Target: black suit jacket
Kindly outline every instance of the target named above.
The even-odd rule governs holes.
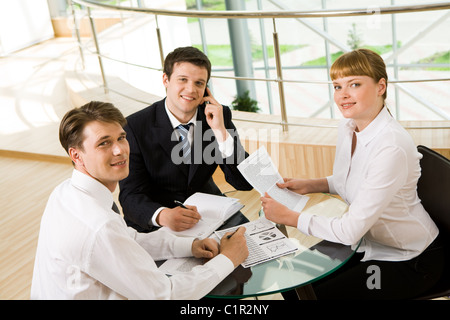
[[[170,208],[175,207],[174,200],[184,202],[188,197],[196,192],[201,192],[220,195],[220,191],[213,181],[212,176],[219,164],[224,173],[226,181],[239,190],[252,190],[251,186],[237,169],[237,165],[248,156],[241,144],[235,127],[231,120],[231,110],[227,107],[223,108],[225,126],[234,139],[234,155],[222,160],[217,144],[208,124],[204,112],[204,105],[198,106],[197,119],[198,123],[194,132],[194,140],[192,149],[193,161],[192,165],[177,164],[172,161],[172,150],[180,143],[172,137],[173,129],[165,109],[165,98],[144,109],[133,114],[128,117],[125,129],[130,146],[130,173],[128,177],[120,182],[120,191],[119,198],[127,224],[142,232],[147,232],[154,229],[151,225],[151,219],[155,211],[162,206]]]

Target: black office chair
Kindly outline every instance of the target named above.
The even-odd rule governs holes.
[[[430,290],[416,299],[431,299],[450,295],[450,215],[450,160],[438,153],[424,146],[419,145],[418,150],[423,156],[420,162],[422,172],[418,182],[417,188],[419,197],[424,207],[438,227],[445,243],[447,244],[446,258],[443,278]]]

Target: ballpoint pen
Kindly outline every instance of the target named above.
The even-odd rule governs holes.
[[[174,203],[185,209],[186,209],[190,210],[185,206],[184,205],[184,204],[177,200],[174,200]]]
[[[229,239],[240,229],[238,228],[231,234],[227,235],[227,239]]]
[[[193,209],[191,209],[187,208],[184,204],[177,200],[174,200],[174,203],[178,205],[184,209],[191,210]],[[199,220],[203,221],[203,220],[201,217]]]

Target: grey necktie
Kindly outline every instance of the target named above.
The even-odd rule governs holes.
[[[112,210],[118,214],[120,214],[119,208],[118,207],[115,202],[113,202],[112,209]]]
[[[190,127],[193,123],[189,123],[185,125],[181,124],[176,128],[180,136],[180,140],[182,143],[182,154],[183,160],[182,162],[186,164],[190,164],[191,162],[191,147],[188,139],[188,135]]]

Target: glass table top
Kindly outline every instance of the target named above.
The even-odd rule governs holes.
[[[310,248],[305,248],[289,255],[285,256],[248,268],[244,268],[240,266],[215,288],[208,295],[208,297],[233,298],[243,298],[276,293],[291,290],[301,286],[306,285],[318,280],[335,271],[347,261],[355,252],[351,247],[333,243],[327,241],[323,241],[318,244]]]
[[[284,232],[300,249],[288,255],[248,268],[240,266],[236,269],[214,289],[209,293],[207,297],[224,298],[243,298],[271,294],[291,290],[309,284],[322,278],[340,268],[353,254],[357,248],[330,242],[301,234],[297,229],[283,226],[279,226],[280,230]],[[331,216],[341,216],[347,209],[346,204],[341,200],[330,195],[320,194],[311,198],[312,204],[307,205],[304,211]]]

